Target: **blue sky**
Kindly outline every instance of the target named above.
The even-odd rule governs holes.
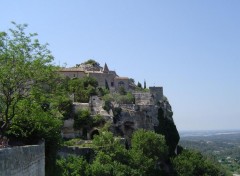
[[[0,31],[5,31],[12,26],[10,22],[27,23],[29,32],[37,32],[39,40],[43,43],[50,43],[49,48],[55,57],[56,64],[71,66],[91,58],[96,60],[102,65],[106,62],[111,70],[115,70],[121,76],[128,76],[142,83],[145,79],[148,86],[164,86],[164,94],[168,97],[173,109],[175,122],[179,130],[239,129],[240,129],[240,22],[240,0],[183,0],[179,1],[167,0],[150,0],[146,1],[132,0],[84,0],[74,0],[70,1],[64,0],[45,0],[37,1],[23,0],[19,1],[15,0],[0,0],[1,5],[0,18]]]

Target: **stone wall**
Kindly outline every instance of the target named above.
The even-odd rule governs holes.
[[[114,84],[117,91],[118,89],[119,91],[120,87],[124,87],[124,88],[127,92],[129,89],[129,78],[125,77],[115,77],[114,82]]]
[[[45,147],[43,142],[41,145],[21,146],[9,148],[4,148],[0,149],[0,175],[3,176],[44,176],[45,174]]]
[[[66,119],[68,120],[64,120],[64,123],[62,129],[62,137],[68,139],[74,138],[76,137],[80,137],[81,135],[81,131],[79,130],[74,130],[74,119]]]
[[[75,113],[79,110],[85,109],[90,110],[89,103],[82,103],[74,102],[73,105],[73,109]]]
[[[138,105],[152,105],[154,104],[154,100],[153,99],[152,94],[148,93],[150,92],[145,93],[141,92],[135,92],[137,93],[133,93],[133,94],[135,98],[135,104]]]
[[[115,83],[114,82],[114,78],[117,76],[115,74],[107,73],[97,72],[99,73],[95,72],[91,72],[93,73],[89,73],[89,76],[96,78],[96,79],[98,82],[98,86],[101,87],[105,87],[106,83],[106,80],[110,89],[111,88],[115,86],[111,84]]]
[[[155,100],[155,104],[156,103],[163,98],[163,87],[149,87],[150,91],[150,94],[151,92],[153,99]]]
[[[69,146],[65,146],[63,147],[59,150],[58,155],[62,157],[67,157],[71,155],[74,155],[81,156],[88,160],[89,161],[94,155],[94,150],[91,148],[85,148],[73,147]]]

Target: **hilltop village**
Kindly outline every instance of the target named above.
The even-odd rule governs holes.
[[[97,80],[99,88],[100,87],[105,87],[107,84],[111,92],[116,91],[121,87],[124,87],[126,91],[130,91],[134,90],[135,86],[133,82],[127,77],[121,77],[117,75],[115,71],[111,71],[108,67],[106,63],[105,63],[104,67],[102,67],[95,61],[91,60],[85,63],[79,64],[78,65],[77,63],[75,67],[66,68],[62,68],[59,72],[61,74],[70,78],[81,78],[85,76],[89,76],[94,78]]]
[[[130,142],[131,135],[136,130],[141,128],[154,131],[159,127],[159,109],[161,109],[162,117],[170,121],[174,126],[172,132],[175,131],[177,135],[176,139],[172,138],[171,140],[175,140],[173,148],[176,148],[179,138],[178,134],[172,118],[172,111],[171,107],[163,93],[163,87],[150,87],[147,89],[139,89],[130,78],[118,76],[116,72],[110,70],[106,64],[102,67],[95,61],[89,61],[70,68],[62,68],[59,73],[71,79],[77,78],[92,77],[96,79],[98,83],[98,87],[109,87],[110,94],[113,94],[113,99],[108,104],[108,108],[106,108],[106,101],[99,95],[91,96],[88,103],[74,102],[74,107],[73,108],[75,113],[82,110],[88,110],[92,117],[99,115],[104,118],[103,122],[96,126],[92,126],[84,125],[77,129],[74,126],[74,118],[65,119],[62,131],[63,138],[70,138],[81,137],[87,139],[92,139],[95,134],[99,134],[99,131],[103,124],[107,122],[111,124],[110,130],[117,136],[121,136],[125,139]],[[123,88],[133,96],[134,102],[122,103],[114,100],[114,96],[117,96],[118,91]]]

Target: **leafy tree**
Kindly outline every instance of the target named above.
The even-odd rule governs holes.
[[[85,60],[84,64],[89,64],[93,66],[100,66],[100,64],[94,60],[92,59],[90,59],[86,61]]]
[[[121,104],[131,104],[135,102],[135,98],[131,92],[128,92],[124,95],[122,95],[119,93],[105,94],[107,95],[103,96],[103,100],[105,101],[105,104],[109,104],[110,106],[111,102],[115,102]]]
[[[100,134],[93,139],[93,143],[97,152],[96,158],[94,160],[91,166],[92,174],[95,175],[104,175],[108,176],[117,175],[136,175],[134,169],[133,170],[129,164],[130,156],[128,150],[126,150],[124,146],[121,142],[120,138],[114,138],[113,134],[110,132],[106,131],[102,131]]]
[[[177,145],[180,138],[176,127],[173,121],[169,119],[164,116],[164,110],[161,108],[160,107],[158,111],[158,115],[159,125],[155,128],[155,132],[159,134],[161,134],[165,136],[166,142],[169,148],[169,154],[171,155],[175,155],[175,149]]]
[[[142,85],[139,81],[137,84],[137,88],[138,87],[142,89]]]
[[[105,122],[104,118],[102,118],[104,117],[99,114],[98,114],[92,117],[93,124],[93,128],[95,126],[101,125],[100,124]]]
[[[54,72],[56,69],[51,63],[53,58],[50,52],[47,48],[47,45],[41,45],[37,39],[35,39],[36,34],[25,34],[24,30],[28,25],[18,25],[13,23],[15,28],[9,30],[9,34],[5,32],[0,32],[0,68],[1,72],[0,77],[0,120],[0,132],[3,136],[5,132],[10,126],[11,121],[16,117],[16,112],[20,101],[30,96],[30,91],[39,91],[43,90],[43,88],[47,89],[49,85],[48,83],[49,78],[54,77]]]
[[[156,160],[163,160],[167,158],[168,152],[168,148],[165,141],[165,137],[152,131],[148,131],[143,129],[140,129],[133,133],[132,139],[131,141],[132,145],[132,150],[136,152],[138,152],[142,151],[144,155],[145,155],[150,158],[152,158]],[[148,146],[150,145],[151,147]]]
[[[97,91],[96,88],[98,85],[98,83],[96,79],[95,78],[86,76],[86,77],[81,78],[77,78],[70,80],[68,84],[69,86],[69,91],[74,94],[75,101],[80,102],[89,102],[89,100],[90,96],[95,95],[97,95]]]
[[[73,115],[73,104],[72,100],[68,100],[70,99],[66,100],[62,100],[61,102],[59,102],[58,108],[61,114],[63,115],[64,119],[68,119],[72,117]]]
[[[104,88],[100,87],[98,87],[98,95],[101,96],[101,97],[106,95],[110,93],[109,89]]]
[[[44,139],[46,148],[46,175],[52,175],[54,171],[56,152],[61,142],[61,135],[60,128],[62,124],[61,118],[63,117],[61,113],[64,113],[65,109],[60,110],[60,103],[69,99],[66,95],[66,90],[63,83],[64,81],[56,72],[58,68],[51,64],[53,57],[47,47],[47,45],[41,45],[36,38],[37,34],[26,34],[25,31],[27,25],[18,25],[14,23],[14,29],[10,29],[9,33],[1,32],[0,35],[0,67],[1,71],[0,78],[0,135],[6,135],[10,138],[10,142],[16,141],[20,141],[25,144],[35,144],[40,140]]]
[[[80,109],[82,110],[78,110],[78,111],[74,116],[74,129],[79,129],[84,126],[90,126],[92,125],[92,121],[90,115],[90,111],[87,109]]]
[[[172,161],[174,168],[179,176],[190,176],[194,175],[205,176],[211,176],[215,175],[222,176],[227,175],[219,166],[205,157],[200,153],[195,151],[189,150],[183,150],[183,152],[172,160]]]
[[[139,130],[133,134],[132,143],[132,148],[129,150],[125,149],[124,146],[123,141],[121,142],[120,138],[114,138],[112,133],[108,132],[104,132],[94,138],[93,143],[96,146],[97,154],[96,158],[91,166],[93,175],[158,175],[162,173],[162,170],[158,166],[158,162],[164,160],[167,155],[167,147],[163,136],[149,131],[143,130]]]
[[[166,160],[168,155],[168,148],[166,144],[164,136],[155,133],[155,132],[143,130],[144,129],[140,129],[133,133],[132,139],[131,142],[131,147],[132,147],[130,151],[132,160],[132,164],[134,168],[136,168],[140,169],[142,173],[146,173],[143,175],[157,175],[163,172],[158,164]]]
[[[129,78],[129,82],[133,84],[135,83],[135,80],[133,78]]]
[[[58,176],[86,176],[90,175],[90,170],[89,165],[85,159],[81,157],[75,156],[69,156],[65,158],[61,158],[57,160],[57,169],[58,169],[55,175]]]

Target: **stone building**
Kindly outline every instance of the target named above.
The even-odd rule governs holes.
[[[108,86],[110,91],[114,92],[115,91],[119,89],[120,87],[124,87],[126,91],[133,90],[135,86],[130,80],[128,77],[121,77],[117,75],[115,71],[113,71],[109,70],[109,69],[106,63],[105,63],[104,67],[102,67],[99,65],[95,65],[83,63],[82,64],[78,64],[74,67],[67,68],[63,68],[59,70],[59,73],[70,78],[81,78],[85,76],[90,76],[95,78],[98,82],[99,87],[104,87]]]

